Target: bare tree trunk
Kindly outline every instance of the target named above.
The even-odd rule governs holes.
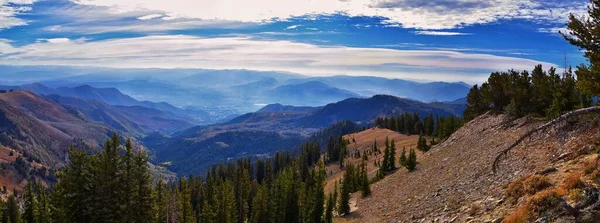
[[[503,156],[507,155],[508,152],[518,145],[527,138],[538,132],[543,131],[556,124],[566,120],[573,117],[584,115],[592,113],[600,113],[600,106],[595,106],[593,107],[585,108],[572,111],[560,116],[541,126],[529,131],[522,136],[507,148],[500,152],[496,157],[493,164],[492,169],[494,174],[496,173],[500,161]],[[598,164],[600,158],[597,158],[596,165]]]

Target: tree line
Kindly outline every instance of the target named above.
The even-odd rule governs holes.
[[[510,70],[506,72],[494,72],[489,76],[488,80],[479,86],[475,84],[470,90],[467,97],[467,107],[464,113],[464,117],[468,120],[470,120],[489,111],[500,113],[506,113],[512,117],[517,118],[532,114],[535,115],[550,118],[554,118],[574,109],[588,107],[592,105],[592,98],[577,87],[578,81],[574,76],[571,68],[567,69],[562,75],[558,74],[555,68],[551,68],[546,72],[541,65],[537,65],[531,72],[526,70],[520,71]]]
[[[326,197],[324,190],[326,175],[319,145],[315,143],[306,143],[295,155],[288,152],[278,152],[273,158],[252,162],[248,159],[240,159],[236,161],[212,166],[204,176],[192,176],[181,178],[176,182],[168,182],[152,179],[148,165],[148,157],[143,150],[134,150],[131,141],[127,141],[124,146],[120,143],[118,135],[114,135],[112,139],[107,140],[102,151],[93,154],[74,148],[68,150],[69,164],[57,173],[57,182],[49,188],[42,183],[31,180],[27,186],[22,198],[11,196],[4,202],[0,202],[2,222],[8,223],[83,222],[182,222],[186,223],[209,222],[330,222],[342,201],[332,194]],[[361,187],[365,184],[353,184],[353,188]],[[366,173],[359,173],[360,177],[364,177]]]
[[[375,120],[375,126],[392,130],[407,135],[414,135],[418,134],[422,136],[427,136],[432,137],[431,144],[435,144],[437,139],[437,141],[447,138],[464,124],[463,118],[451,115],[445,116],[441,116],[430,114],[422,119],[417,113],[404,113],[394,117],[380,117]],[[425,147],[422,147],[425,151]]]

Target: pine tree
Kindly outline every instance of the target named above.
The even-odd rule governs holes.
[[[264,183],[259,189],[253,202],[253,208],[252,215],[250,221],[250,222],[255,223],[257,223],[268,222],[269,212],[269,206],[268,189]]]
[[[581,64],[576,71],[577,79],[577,86],[584,92],[594,96],[600,96],[600,49],[597,43],[600,42],[600,0],[592,0],[588,7],[588,14],[589,16],[581,18],[576,15],[572,14],[569,17],[569,22],[567,25],[568,33],[564,32],[560,32],[565,39],[571,44],[581,49],[585,50],[584,57],[588,59],[590,65]]]
[[[191,189],[188,184],[188,183],[184,178],[180,178],[178,187],[176,191],[177,198],[178,204],[178,209],[177,207],[178,212],[177,214],[179,222],[184,223],[192,223],[196,222],[196,216],[193,209],[191,202]],[[234,212],[236,209],[230,210],[228,211]],[[234,221],[222,221],[230,223]]]
[[[57,181],[53,187],[54,191],[52,200],[53,205],[52,218],[64,222],[91,222],[92,209],[91,204],[94,198],[95,194],[92,189],[91,159],[87,155],[86,151],[80,151],[71,146],[68,150],[69,164],[61,172],[57,173]]]
[[[350,208],[349,204],[350,196],[350,180],[346,172],[344,175],[342,182],[340,193],[340,197],[338,207],[338,214],[341,215],[345,215],[350,213]]]
[[[466,120],[471,120],[489,110],[489,106],[486,103],[485,98],[483,92],[478,86],[479,85],[474,85],[470,90],[467,96],[467,107],[464,112],[464,116]]]
[[[38,223],[48,223],[52,222],[51,211],[50,200],[48,196],[47,188],[38,181],[37,185],[38,187],[38,196],[37,198],[39,206],[38,215],[39,213],[38,219]]]
[[[327,204],[324,219],[324,223],[333,223],[333,212],[335,208],[335,201],[332,194],[329,194],[327,202]]]
[[[140,150],[138,153],[133,156],[133,160],[131,172],[132,189],[133,196],[130,196],[135,199],[131,201],[132,205],[128,211],[128,212],[132,217],[131,222],[141,223],[144,222],[151,222],[155,219],[152,213],[154,213],[155,195],[152,186],[152,179],[148,165],[148,159],[146,153]]]
[[[422,135],[420,135],[418,141],[417,145],[417,149],[418,149],[424,152],[428,151],[430,148],[427,144],[427,142],[424,136]]]
[[[383,172],[386,172],[390,171],[390,166],[391,154],[389,140],[387,136],[385,142],[385,147],[383,156],[383,160],[381,166],[381,170],[382,168]]]
[[[5,217],[9,223],[20,223],[22,222],[20,210],[19,205],[15,197],[16,196],[10,195],[7,200],[6,205],[6,210]]]
[[[390,154],[388,163],[389,167],[388,166],[389,171],[392,171],[396,169],[396,154],[395,139],[392,139],[390,146]]]
[[[107,142],[103,151],[96,155],[91,157],[91,170],[93,176],[91,184],[92,202],[87,204],[92,212],[90,217],[92,222],[115,222],[122,221],[126,215],[123,212],[122,202],[125,192],[123,182],[123,174],[122,170],[124,169],[120,153],[120,141],[118,135],[114,133],[112,140]]]
[[[33,184],[35,183],[33,179],[30,179],[29,183],[27,185],[26,190],[24,196],[25,201],[23,217],[24,222],[29,223],[38,223],[39,211],[38,213],[39,209],[37,198],[33,188]]]
[[[406,151],[404,146],[401,154],[401,155],[399,159],[399,162],[400,166],[406,166],[407,160]]]
[[[417,163],[417,159],[415,150],[411,148],[409,154],[408,158],[406,162],[406,167],[409,171],[413,171],[416,167]]]
[[[155,205],[154,210],[156,211],[155,216],[155,221],[156,223],[167,222],[167,215],[166,217],[167,210],[169,193],[166,182],[162,179],[159,179],[156,183],[156,194]]]
[[[363,197],[365,197],[371,194],[370,185],[366,166],[363,162],[361,174],[361,193]]]

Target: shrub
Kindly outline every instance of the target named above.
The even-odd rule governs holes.
[[[507,187],[506,191],[506,195],[516,200],[525,195],[532,195],[551,186],[552,185],[547,177],[535,174],[537,175],[530,175],[532,176],[522,178],[518,178],[512,181]]]
[[[476,215],[482,210],[483,210],[483,207],[481,205],[477,204],[472,204],[470,207],[469,211],[469,215],[471,216],[475,216]]]
[[[539,175],[533,175],[524,180],[523,185],[524,189],[523,189],[526,194],[532,195],[538,192],[551,186],[553,186],[552,185],[547,177]]]
[[[589,160],[582,164],[582,169],[584,173],[585,174],[587,175],[593,173],[596,169],[595,161]]]
[[[514,212],[504,218],[504,223],[523,223],[532,221],[539,217],[540,214],[558,204],[562,199],[559,193],[554,189],[547,189],[542,191],[541,191],[530,197],[528,199],[524,204],[517,208]]]
[[[529,211],[527,206],[524,205],[519,207],[516,210],[509,215],[504,218],[503,223],[525,223],[529,222]]]
[[[580,188],[583,186],[583,182],[581,180],[581,174],[575,173],[573,173],[568,176],[565,179],[562,184],[562,187],[567,190],[571,190],[573,189]]]
[[[516,200],[521,197],[526,193],[524,193],[523,182],[523,178],[518,178],[509,183],[505,192],[507,196]]]

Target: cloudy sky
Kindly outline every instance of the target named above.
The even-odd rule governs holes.
[[[567,44],[557,32],[564,29],[569,13],[581,15],[586,13],[587,0],[430,0],[426,1],[408,0],[157,0],[0,0],[0,65],[38,66],[43,65],[110,67],[117,68],[188,68],[278,70],[314,76],[338,75],[377,76],[429,81],[463,81],[474,84],[485,79],[491,71],[513,69],[530,69],[536,64],[563,68],[567,57],[568,65],[575,65],[585,62],[577,49]]]

